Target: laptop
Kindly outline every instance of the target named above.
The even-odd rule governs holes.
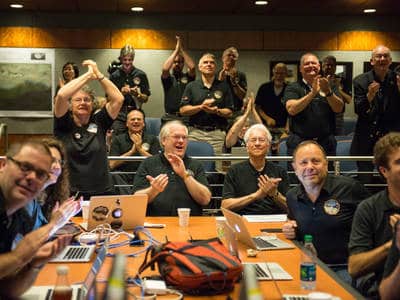
[[[65,249],[49,262],[55,263],[54,262],[58,263],[65,262],[65,263],[70,262],[89,262],[95,250],[96,245],[68,245]]]
[[[88,231],[95,229],[99,225],[107,223],[114,229],[121,229],[126,230],[133,229],[138,226],[143,226],[146,214],[148,196],[144,194],[140,194],[138,195],[123,195],[101,196],[92,196],[90,199],[88,221],[80,224],[82,228]]]
[[[230,226],[235,231],[237,239],[244,244],[249,247],[258,250],[274,250],[289,249],[294,248],[294,246],[280,239],[275,236],[262,236],[251,237],[250,233],[247,228],[245,223],[243,217],[225,208],[221,208],[222,212]]]
[[[98,253],[92,264],[92,265],[83,283],[82,284],[72,285],[73,292],[72,293],[72,299],[77,300],[91,299],[95,299],[94,291],[95,293],[95,281],[101,267],[107,255],[107,243],[103,243],[105,244],[100,248]],[[33,286],[18,299],[25,300],[43,300],[52,299],[52,295],[54,286]]]

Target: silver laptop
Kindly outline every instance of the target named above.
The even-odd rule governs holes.
[[[104,245],[100,248],[98,253],[92,264],[92,265],[83,283],[82,284],[72,285],[73,292],[72,295],[72,299],[77,300],[91,299],[95,299],[94,291],[95,293],[95,288],[94,288],[96,277],[107,255],[107,246],[105,242]],[[52,295],[54,286],[33,286],[18,299],[25,300],[43,300],[52,299]]]
[[[225,208],[221,208],[222,211],[227,221],[231,227],[235,232],[238,240],[249,247],[254,249],[261,250],[272,250],[289,249],[294,248],[294,246],[280,239],[275,236],[266,236],[262,235],[254,237],[251,236],[248,230],[244,221],[243,217]]]
[[[69,245],[56,257],[49,262],[58,262],[56,263],[65,262],[89,262],[95,250],[95,245]]]
[[[102,196],[94,196],[90,198],[89,213],[87,222],[81,223],[80,226],[89,231],[95,229],[98,225],[107,223],[110,224],[113,229],[125,229],[123,230],[133,229],[138,226],[143,226],[146,214],[147,204],[147,195],[143,194],[137,195],[124,195]]]
[[[258,280],[293,280],[293,277],[282,268],[278,263],[272,262],[268,262],[246,263],[246,262],[242,265],[246,264],[247,265],[251,265],[255,268],[256,274]]]

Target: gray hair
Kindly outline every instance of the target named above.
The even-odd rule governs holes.
[[[135,56],[135,51],[133,47],[134,46],[132,46],[128,44],[125,44],[127,45],[123,45],[125,46],[121,48],[120,53],[119,59],[123,58],[123,57],[128,55],[132,56],[133,60]]]
[[[300,62],[300,66],[304,64],[304,61],[307,56],[311,56],[315,57],[318,61],[319,63],[319,59],[318,56],[310,52],[306,53],[301,56]]]
[[[252,131],[259,129],[260,130],[265,132],[267,140],[267,141],[270,145],[272,140],[272,136],[271,134],[265,125],[261,124],[257,123],[259,124],[255,124],[249,127],[245,133],[244,138],[245,143],[247,144],[249,137]]]
[[[188,130],[187,126],[182,123],[182,122],[178,120],[174,120],[166,123],[162,126],[159,135],[159,140],[162,147],[163,147],[162,144],[163,139],[170,135],[171,131],[171,127],[176,126],[181,126],[185,128],[186,134],[187,136],[188,134]]]

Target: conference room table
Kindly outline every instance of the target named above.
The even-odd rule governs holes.
[[[256,257],[247,257],[247,247],[239,242],[239,251],[240,259],[244,262],[278,262],[293,278],[294,280],[276,281],[276,285],[271,281],[259,281],[260,286],[264,299],[282,299],[282,294],[307,294],[311,291],[305,291],[300,288],[300,276],[299,272],[301,256],[302,253],[301,248],[297,243],[295,249],[259,251]],[[147,217],[146,221],[152,223],[160,223],[165,224],[165,228],[151,228],[149,229],[155,239],[161,242],[170,241],[186,241],[190,239],[207,239],[216,237],[216,218],[208,216],[196,217],[192,216],[188,227],[179,227],[177,217]],[[363,298],[354,289],[340,281],[324,264],[318,262],[317,269],[317,274],[316,291],[328,293],[345,300],[350,299],[358,299]],[[91,262],[86,263],[68,263],[70,269],[69,276],[71,284],[83,281],[91,266]],[[48,263],[38,275],[35,285],[54,285],[56,277],[56,263]],[[97,278],[98,283],[97,286],[99,291],[104,290],[105,284],[112,265],[112,258],[108,257],[103,265]],[[144,253],[136,257],[128,257],[126,267],[126,275],[134,277],[144,258]],[[260,235],[260,228],[281,228],[282,222],[269,222],[267,223],[247,223],[247,227],[253,236]],[[140,247],[125,246],[118,248],[110,249],[109,252],[114,253],[120,252],[128,254],[138,251]],[[184,299],[214,299],[218,300],[227,299],[227,294],[222,295],[208,296],[195,296],[185,295]],[[239,299],[240,287],[239,282],[230,294],[231,299]],[[148,269],[141,275],[156,275],[157,271],[152,271]],[[130,288],[132,294],[139,294],[140,292],[137,287]],[[280,238],[286,240],[282,233],[274,233]],[[156,299],[172,299],[171,297],[159,296]],[[74,221],[79,223],[79,218],[75,218]],[[134,299],[130,295],[127,299]]]

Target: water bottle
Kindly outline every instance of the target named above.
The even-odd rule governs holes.
[[[301,288],[307,290],[314,290],[316,287],[316,263],[314,258],[318,256],[315,248],[312,242],[312,235],[304,235],[304,249],[305,247],[304,253],[301,254],[300,273],[300,278]]]
[[[68,266],[64,265],[59,265],[56,270],[57,274],[57,278],[55,286],[53,292],[52,296],[52,300],[71,300],[72,298],[72,288],[69,283],[68,276],[69,269]]]

